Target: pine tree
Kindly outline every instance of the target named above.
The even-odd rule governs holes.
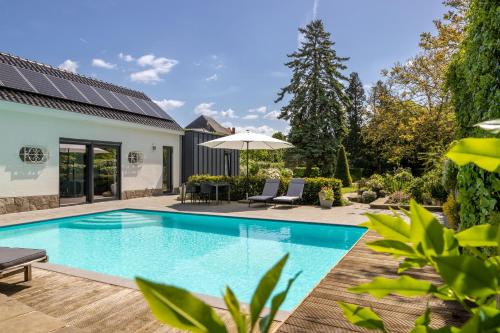
[[[320,169],[323,176],[332,176],[335,159],[335,153],[346,134],[345,117],[345,108],[347,100],[342,82],[348,79],[340,72],[347,67],[342,63],[349,59],[338,57],[333,48],[334,44],[330,39],[330,33],[325,31],[321,20],[314,20],[303,28],[298,28],[304,40],[298,50],[287,56],[292,59],[284,65],[293,70],[293,75],[288,86],[282,88],[278,95],[276,102],[282,101],[288,95],[292,96],[288,104],[281,108],[281,113],[278,118],[288,120],[291,127],[288,137],[289,141],[296,146],[295,153],[303,158],[306,168],[305,176],[309,176],[312,166],[317,165]]]
[[[342,181],[343,187],[348,187],[352,186],[352,179],[350,173],[346,152],[343,145],[340,145],[337,156],[337,160],[335,172],[335,178],[339,179]]]
[[[361,134],[361,130],[366,114],[365,104],[366,100],[365,92],[362,83],[359,78],[358,73],[354,72],[350,74],[348,87],[346,90],[346,94],[349,100],[348,106],[346,110],[347,118],[347,123],[349,130],[349,132],[345,140],[345,147],[351,159],[351,163],[361,157],[362,145],[363,143]]]

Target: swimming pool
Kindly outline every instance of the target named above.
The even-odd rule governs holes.
[[[298,272],[303,271],[292,288],[281,310],[292,310],[333,266],[341,259],[365,232],[365,228],[345,226],[192,214],[125,209],[0,228],[0,246],[43,248],[47,250],[51,263],[132,279],[137,275],[159,282],[176,285],[197,293],[220,297],[226,284],[231,286],[241,300],[248,303],[261,276],[286,253],[290,253],[290,257],[284,269],[277,291],[283,290],[288,279]]]

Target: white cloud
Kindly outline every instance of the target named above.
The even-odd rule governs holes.
[[[161,107],[164,111],[169,111],[183,106],[186,103],[183,101],[171,99],[164,99],[162,100],[155,100],[153,101]]]
[[[278,115],[279,116],[281,112],[276,110],[274,110],[264,115],[263,118],[268,119],[278,119]]]
[[[210,103],[205,102],[203,103],[201,103],[195,107],[194,112],[199,115],[214,116],[218,114],[218,111],[212,109],[212,106],[215,104],[212,102],[208,102]]]
[[[58,66],[59,68],[76,74],[78,66],[78,62],[68,59],[66,60]]]
[[[220,111],[220,116],[226,118],[230,118],[235,119],[233,118],[238,118],[238,117],[233,109],[229,108],[228,110],[224,111]]]
[[[112,69],[116,68],[116,64],[113,64],[105,61],[102,59],[96,58],[92,60],[92,66],[107,69]]]
[[[163,57],[156,57],[152,54],[149,54],[142,56],[137,59],[137,64],[142,67],[151,67],[142,71],[135,72],[130,75],[132,81],[154,84],[162,80],[161,75],[169,73],[174,66],[178,64],[178,61],[174,59],[170,59]]]
[[[257,126],[250,126],[236,127],[236,131],[237,133],[241,132],[250,131],[250,132],[264,134],[270,136],[274,133],[276,132],[276,130],[266,125],[255,127]]]
[[[243,119],[248,120],[254,120],[259,118],[259,116],[255,114],[249,114],[245,116],[244,115]]]
[[[266,106],[262,106],[260,107],[247,110],[251,113],[265,113],[267,112],[267,108]]]
[[[234,127],[233,123],[229,121],[225,121],[227,122],[222,122],[221,125],[225,127],[230,128]]]
[[[217,74],[213,74],[213,75],[208,77],[205,79],[207,82],[214,81],[218,80],[218,78]]]
[[[135,60],[136,59],[132,56],[128,54],[125,54],[120,52],[118,56],[121,59],[127,62],[131,62]]]

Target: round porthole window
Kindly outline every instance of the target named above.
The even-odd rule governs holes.
[[[21,160],[25,163],[30,164],[41,164],[47,162],[49,155],[47,150],[41,147],[31,146],[22,146],[19,152],[19,156]]]
[[[128,155],[128,162],[131,164],[141,164],[143,161],[143,153],[139,151],[130,151]]]

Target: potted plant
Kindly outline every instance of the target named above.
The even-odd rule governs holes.
[[[320,206],[323,208],[331,208],[333,204],[334,198],[334,194],[333,189],[334,188],[325,186],[326,187],[322,187],[319,193]]]

